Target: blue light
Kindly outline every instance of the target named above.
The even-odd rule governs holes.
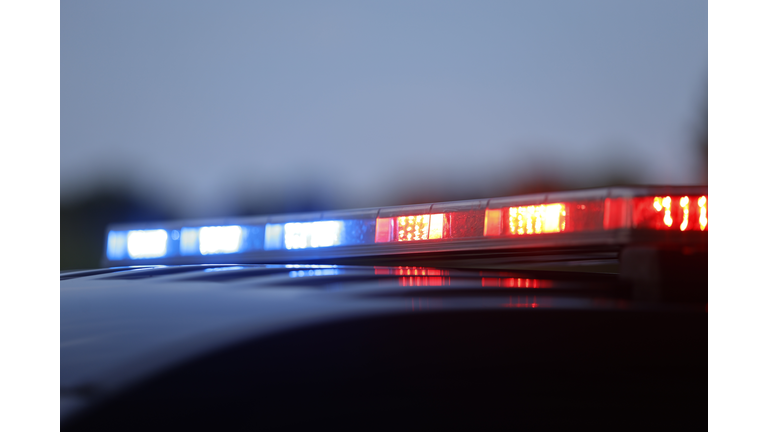
[[[193,223],[186,226],[172,226],[162,229],[113,230],[108,232],[105,254],[108,261],[140,260],[152,258],[162,258],[185,257],[201,259],[201,257],[228,254],[246,254],[277,250],[301,250],[372,243],[375,229],[375,219],[370,220],[323,220],[281,223],[201,226]]]
[[[303,270],[293,271],[289,272],[289,277],[293,278],[302,277],[325,276],[339,275],[341,272],[337,269],[320,269],[314,270],[310,269],[308,270]]]
[[[109,260],[119,260],[124,259],[127,251],[127,245],[126,232],[122,231],[110,231],[108,235],[106,255]]]
[[[166,256],[167,250],[168,234],[166,230],[160,229],[154,230],[131,230],[127,232],[127,247],[128,255],[134,259],[160,258]]]

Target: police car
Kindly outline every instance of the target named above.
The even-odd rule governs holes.
[[[61,273],[61,423],[63,430],[226,430],[338,428],[364,429],[473,427],[538,428],[585,426],[626,429],[706,426],[707,380],[707,272],[708,196],[706,187],[624,187],[396,207],[230,219],[173,221],[109,226],[102,269]]]

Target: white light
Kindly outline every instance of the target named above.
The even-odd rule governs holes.
[[[341,234],[344,224],[340,221],[322,221],[320,222],[296,223],[287,223],[284,227],[284,240],[286,249],[298,249],[337,246],[341,244]]]
[[[287,223],[284,227],[284,242],[286,249],[301,249],[309,247],[310,228],[308,223]]]
[[[127,238],[127,247],[129,256],[134,259],[149,258],[156,258],[165,256],[167,251],[167,243],[168,235],[166,231],[161,229],[155,230],[134,230],[128,231]]]
[[[343,226],[342,222],[338,221],[323,221],[321,222],[315,222],[311,224],[311,236],[310,241],[311,247],[326,247],[339,245],[341,242],[341,233]]]
[[[242,228],[239,226],[215,226],[213,227],[202,227],[199,231],[199,247],[200,253],[204,255],[213,254],[225,254],[238,252],[240,248],[242,239]]]

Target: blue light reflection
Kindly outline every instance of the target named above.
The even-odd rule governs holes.
[[[309,269],[307,270],[303,270],[293,271],[289,272],[289,277],[293,278],[302,277],[324,276],[339,275],[341,270],[335,269],[319,269],[315,270]]]

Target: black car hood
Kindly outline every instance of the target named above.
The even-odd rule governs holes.
[[[321,265],[249,265],[127,267],[61,274],[61,343],[60,347],[62,406],[62,417],[75,411],[93,397],[109,394],[172,366],[244,339],[338,320],[389,314],[425,314],[448,310],[624,309],[638,306],[614,296],[621,288],[616,275],[551,272],[527,272],[459,270],[406,267],[368,267]]]

